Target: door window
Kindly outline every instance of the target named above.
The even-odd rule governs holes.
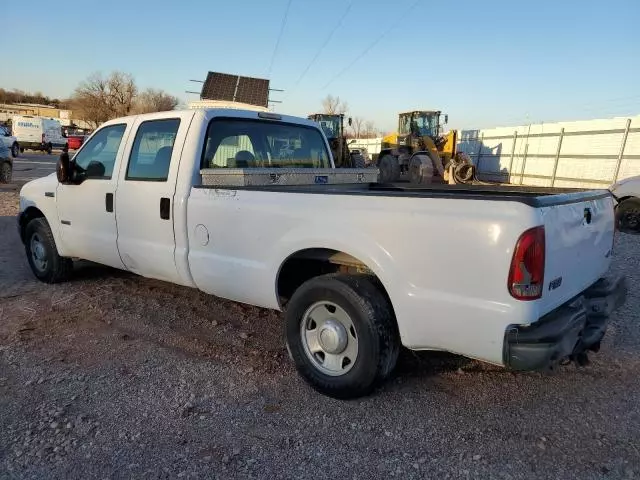
[[[99,130],[82,148],[73,159],[76,167],[76,171],[81,174],[83,179],[111,179],[115,163],[118,150],[126,128],[126,124],[119,124],[105,127]]]
[[[163,182],[167,181],[174,143],[180,123],[180,119],[164,119],[143,122],[138,129],[134,142],[127,169],[126,180],[149,181]]]

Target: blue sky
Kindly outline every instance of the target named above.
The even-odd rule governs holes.
[[[349,114],[374,121],[378,127],[387,130],[395,128],[398,112],[413,109],[439,109],[448,113],[452,128],[472,128],[522,124],[530,122],[599,118],[640,113],[640,0],[580,0],[495,1],[369,0],[244,0],[174,1],[120,0],[75,2],[25,1],[4,4],[0,40],[5,49],[0,76],[0,88],[40,91],[54,97],[68,97],[79,82],[93,72],[118,69],[133,74],[139,86],[161,88],[186,101],[198,98],[184,91],[200,89],[188,79],[204,79],[208,70],[270,78],[272,87],[287,90],[272,97],[285,101],[276,110],[304,116],[320,109],[321,100],[329,93],[349,102]],[[335,34],[299,82],[299,77],[336,27]],[[288,3],[292,1],[275,56],[274,51]]]

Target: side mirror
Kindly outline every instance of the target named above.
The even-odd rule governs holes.
[[[64,184],[69,183],[71,177],[70,166],[70,161],[69,156],[67,152],[63,151],[58,160],[56,166],[56,175],[59,183]]]
[[[447,124],[448,122],[448,114],[445,114],[444,123]]]
[[[95,161],[91,161],[87,167],[86,173],[86,177],[96,178],[100,178],[104,177],[105,173],[105,167],[103,163]]]
[[[348,117],[348,125],[351,126],[352,126],[352,118],[350,117]]]

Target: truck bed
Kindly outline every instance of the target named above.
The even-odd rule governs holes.
[[[470,199],[519,202],[536,208],[573,203],[604,198],[612,194],[606,189],[588,189],[503,185],[449,185],[445,184],[423,185],[414,185],[403,183],[346,183],[331,185],[324,184],[292,185],[234,186],[198,185],[193,188],[225,190],[245,190],[269,192],[340,195],[435,198]]]

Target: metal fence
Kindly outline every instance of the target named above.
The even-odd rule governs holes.
[[[623,178],[640,174],[640,117],[545,124],[534,124],[517,127],[460,131],[458,149],[470,155],[478,170],[478,176],[487,180],[495,180],[527,185],[569,187],[603,187]]]

